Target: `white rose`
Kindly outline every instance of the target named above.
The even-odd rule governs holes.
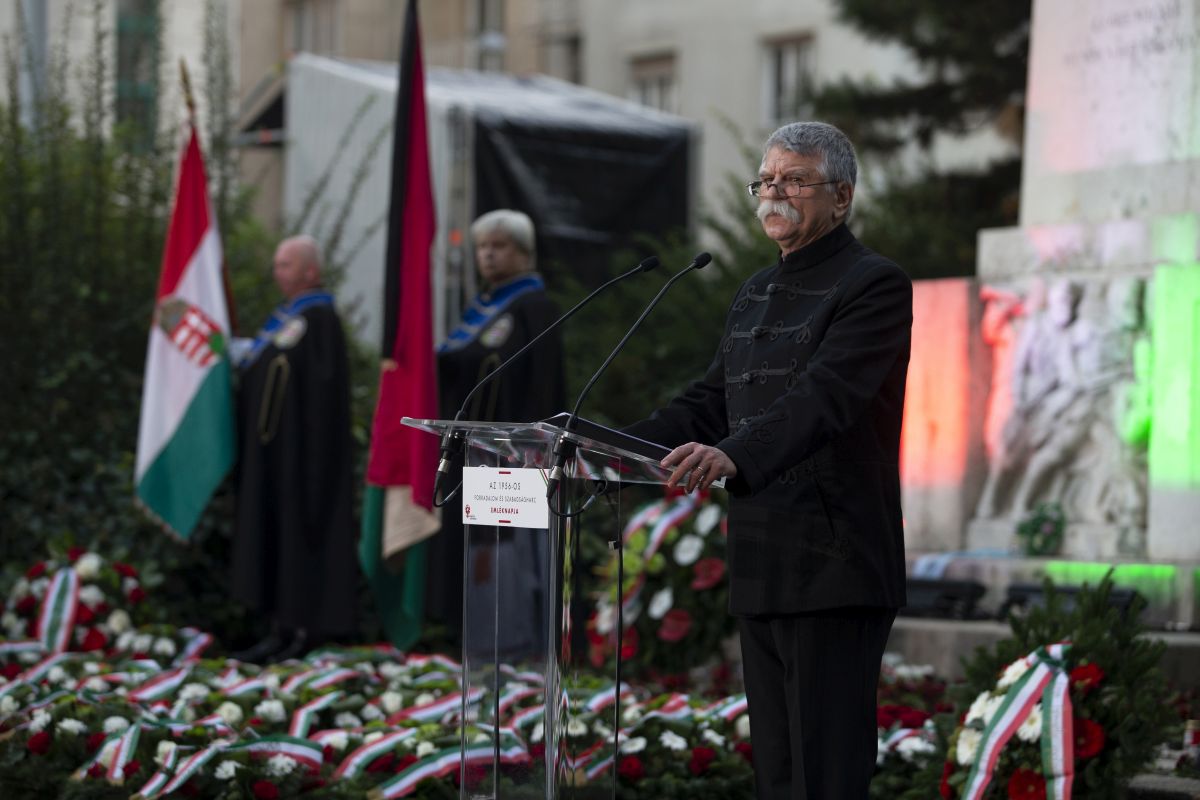
[[[426,692],[419,695],[414,699],[413,704],[415,706],[423,706],[434,702],[436,698],[434,694]]]
[[[170,657],[176,655],[176,648],[174,644],[170,639],[164,638],[158,638],[153,645],[153,650],[154,654]]]
[[[180,689],[178,695],[178,699],[182,701],[187,702],[204,698],[209,694],[209,687],[203,683],[193,682],[187,684]]]
[[[363,744],[369,744],[382,738],[387,734],[383,731],[372,731],[363,737]]]
[[[965,728],[960,731],[956,747],[956,759],[959,765],[966,766],[972,764],[976,753],[981,743],[981,733],[975,729],[969,728]]]
[[[83,604],[94,607],[106,600],[104,594],[100,588],[93,584],[89,584],[82,587],[79,591],[79,599]]]
[[[531,733],[530,738],[531,742],[536,743],[540,742],[542,740],[544,733],[544,722],[538,721]]]
[[[578,718],[573,718],[569,720],[567,727],[567,735],[573,737],[578,737],[587,734],[588,730],[587,724]]]
[[[126,718],[118,716],[112,716],[105,719],[103,723],[103,729],[106,734],[112,734],[129,729],[130,723]]]
[[[336,727],[343,728],[358,728],[362,726],[362,720],[355,715],[349,712],[341,712],[336,715],[334,722]]]
[[[666,730],[661,733],[659,737],[659,742],[668,749],[678,751],[683,750],[687,748],[687,740],[672,731]]]
[[[234,727],[240,724],[243,718],[243,713],[241,707],[235,703],[230,701],[225,701],[217,708],[216,712],[227,725]]]
[[[296,762],[290,757],[283,755],[275,755],[268,759],[266,767],[266,772],[272,776],[284,776],[290,774],[296,767]]]
[[[255,706],[253,715],[267,722],[281,722],[285,719],[286,713],[282,702],[278,700],[264,700]]]
[[[681,537],[675,545],[673,552],[676,563],[682,566],[687,566],[693,564],[699,557],[703,550],[704,542],[700,537],[689,534]]]
[[[645,738],[640,736],[631,738],[621,743],[620,748],[620,752],[627,754],[632,754],[640,752],[645,749],[647,742]]]
[[[735,733],[739,739],[748,739],[750,736],[750,722],[747,714],[740,715],[735,722]]]
[[[1017,682],[1020,678],[1030,667],[1023,658],[1021,658],[1009,665],[1003,672],[1001,677],[997,683],[997,688],[1001,689],[1005,689]]]
[[[394,714],[403,708],[403,698],[400,693],[393,691],[386,691],[381,696],[381,704],[385,713],[389,715]]]
[[[58,722],[56,729],[61,733],[73,734],[77,735],[87,730],[87,726],[82,721],[71,718],[67,718]]]
[[[1016,734],[1019,739],[1026,742],[1035,742],[1040,739],[1042,728],[1042,706],[1040,702],[1035,704],[1031,710],[1029,715],[1021,724],[1018,728]]]
[[[702,733],[702,738],[717,747],[723,747],[726,742],[725,737],[711,729],[705,729]]]
[[[0,698],[0,715],[9,715],[17,711],[21,707],[11,695],[5,695]]]
[[[349,735],[343,731],[339,731],[330,735],[324,739],[324,743],[328,745],[335,751],[340,752],[345,750],[349,742]]]
[[[719,523],[722,511],[720,505],[709,504],[704,506],[696,516],[694,526],[696,533],[702,536],[707,536]]]
[[[220,780],[232,780],[240,766],[236,761],[226,760],[219,765],[214,772],[214,776]]]
[[[98,576],[102,565],[102,560],[97,554],[89,552],[81,556],[74,564],[74,569],[81,579],[86,580],[92,579]]]
[[[431,742],[423,741],[418,746],[415,754],[419,758],[423,758],[428,755],[435,753],[437,748]]]
[[[121,635],[129,631],[133,625],[127,612],[122,609],[118,609],[111,612],[107,619],[107,624],[114,634]]]
[[[361,710],[361,717],[367,721],[371,721],[383,719],[385,715],[378,707],[370,705],[365,705]]]
[[[922,737],[918,736],[911,736],[901,740],[897,745],[895,749],[904,760],[910,762],[920,755],[927,755],[936,752],[936,746]]]
[[[648,609],[648,613],[651,618],[656,620],[662,619],[665,615],[673,606],[673,594],[670,587],[665,587],[653,595],[650,601]]]

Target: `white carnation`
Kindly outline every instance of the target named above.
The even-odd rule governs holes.
[[[904,760],[910,762],[921,755],[931,754],[936,752],[936,746],[921,736],[910,736],[903,739],[896,745],[895,749]]]
[[[649,616],[653,619],[662,619],[673,606],[673,594],[670,587],[665,587],[653,595],[649,603],[648,612]]]
[[[640,705],[631,705],[622,712],[621,720],[627,726],[632,725],[639,721],[643,716],[643,712]]]
[[[536,743],[540,742],[542,740],[544,733],[544,727],[543,722],[539,721],[536,724],[531,733],[530,738],[531,742]]]
[[[267,673],[263,678],[264,686],[272,691],[277,691],[280,687],[280,676],[276,673]]]
[[[415,753],[418,758],[423,758],[428,755],[432,754],[436,751],[436,747],[432,742],[426,741],[421,741],[418,746]]]
[[[1030,667],[1023,658],[1021,658],[1009,665],[1003,672],[1001,677],[997,683],[997,688],[1001,689],[1005,689],[1017,682],[1021,677]]]
[[[267,722],[282,722],[286,717],[286,713],[282,702],[278,700],[264,700],[255,706],[253,715]]]
[[[154,644],[154,637],[149,634],[140,634],[135,637],[132,649],[136,652],[141,653],[148,653]]]
[[[587,724],[578,718],[573,718],[569,720],[567,727],[567,735],[571,737],[578,737],[587,734],[588,730]]]
[[[52,715],[43,709],[37,709],[28,725],[29,730],[34,733],[40,732],[52,722]]]
[[[403,708],[403,698],[400,693],[392,691],[386,691],[381,696],[380,701],[385,713],[389,715],[396,713]]]
[[[596,632],[601,635],[606,635],[612,632],[615,626],[617,617],[616,608],[613,604],[605,602],[598,604],[595,622]]]
[[[347,733],[343,731],[337,731],[324,739],[324,743],[328,745],[335,751],[340,752],[345,750],[349,742],[349,737]]]
[[[100,665],[93,661],[88,661],[83,664],[83,671],[90,675],[98,675],[102,669]]]
[[[129,630],[122,633],[117,637],[115,645],[116,649],[123,651],[132,651],[137,635],[134,631]]]
[[[72,718],[67,718],[58,722],[56,729],[61,733],[73,734],[77,735],[87,730],[86,724],[79,720]]]
[[[367,721],[371,721],[383,719],[385,715],[378,707],[371,705],[365,705],[361,710],[361,717]]]
[[[271,776],[284,776],[290,774],[297,766],[295,761],[290,757],[283,755],[275,755],[268,759],[266,767],[267,774]]]
[[[744,714],[739,716],[735,722],[735,733],[739,739],[750,739],[750,722],[747,714]]]
[[[405,672],[405,668],[400,665],[393,662],[383,662],[377,668],[380,675],[386,679],[391,680],[398,677]]]
[[[227,760],[220,763],[214,772],[214,776],[220,780],[232,780],[240,766],[237,762],[231,760]]]
[[[726,742],[725,737],[711,729],[705,729],[702,733],[702,738],[716,747],[723,747]]]
[[[10,695],[5,695],[0,698],[0,715],[9,715],[16,712],[20,707],[15,698]]]
[[[661,733],[659,737],[659,743],[669,750],[681,751],[687,748],[687,740],[672,731],[666,730]]]
[[[153,654],[169,657],[176,655],[176,648],[174,644],[170,639],[164,638],[158,638],[153,645]]]
[[[84,687],[86,690],[96,693],[102,693],[109,690],[109,684],[103,678],[97,677],[92,677],[85,682]]]
[[[352,713],[343,711],[337,714],[334,721],[336,727],[348,729],[361,727],[363,723],[361,719]]]
[[[52,684],[60,684],[71,680],[70,676],[64,669],[59,666],[55,666],[50,669],[46,675],[46,680]]]
[[[94,607],[105,601],[105,597],[103,592],[100,588],[93,584],[83,585],[79,591],[79,601],[85,605]]]
[[[621,743],[620,748],[620,752],[627,754],[632,754],[640,752],[645,749],[647,742],[645,738],[640,736],[631,738]]]
[[[178,695],[178,699],[182,701],[187,702],[204,698],[209,694],[209,687],[203,683],[193,682],[187,684],[180,689]]]
[[[676,563],[682,566],[688,566],[694,563],[699,557],[703,550],[704,545],[703,541],[700,537],[689,534],[681,537],[675,545],[673,552]]]
[[[4,613],[0,620],[0,624],[8,634],[8,638],[13,639],[19,638],[24,631],[25,625],[15,613],[10,611]]]
[[[1040,739],[1042,727],[1042,706],[1040,702],[1033,706],[1028,716],[1021,724],[1016,731],[1016,735],[1021,741],[1030,742],[1035,742]]]
[[[107,619],[107,626],[111,629],[114,634],[121,635],[129,631],[132,626],[132,622],[127,612],[122,609],[116,609],[110,613]]]
[[[84,580],[89,580],[98,576],[102,565],[102,560],[97,554],[89,552],[81,556],[74,564],[74,568],[79,577]]]
[[[964,728],[959,733],[955,754],[958,764],[964,766],[972,764],[976,753],[980,745],[982,737],[980,731],[970,728]]]
[[[722,511],[720,506],[715,504],[708,504],[696,515],[694,527],[697,534],[701,536],[707,536],[718,524],[720,520]]]
[[[224,701],[216,710],[216,712],[226,724],[232,727],[240,724],[243,718],[243,712],[240,706],[233,702],[229,701]]]
[[[126,718],[118,716],[110,716],[103,721],[103,729],[106,734],[113,734],[129,729],[130,723]]]

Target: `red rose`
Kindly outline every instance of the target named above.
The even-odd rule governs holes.
[[[128,599],[131,604],[137,604],[141,602],[145,599],[146,595],[145,591],[139,586],[132,589],[128,594]]]
[[[394,768],[394,773],[400,773],[419,761],[419,760],[415,754],[409,753],[406,754],[398,760]]]
[[[735,743],[734,750],[740,755],[749,763],[753,764],[753,752],[752,745],[748,742],[743,741]]]
[[[331,745],[323,745],[322,752],[322,756],[323,762],[332,763],[335,758],[335,753]]]
[[[618,762],[617,771],[619,777],[629,782],[638,782],[644,775],[644,768],[640,758],[634,755],[621,757]]]
[[[127,778],[136,774],[141,768],[140,762],[136,760],[130,760],[123,769],[123,776]]]
[[[98,762],[91,765],[87,771],[87,775],[94,778],[98,778],[103,777],[106,773],[106,768],[100,763]]]
[[[692,749],[692,753],[689,765],[689,769],[693,775],[699,776],[705,773],[711,763],[716,757],[716,752],[711,748],[704,746],[697,746]]]
[[[377,757],[369,763],[365,770],[369,773],[374,773],[390,771],[394,764],[395,758],[393,753],[386,753]]]
[[[488,775],[487,771],[481,764],[472,764],[468,763],[465,769],[465,781],[468,789],[472,789],[478,787]],[[460,786],[464,776],[460,771],[456,770],[453,774],[453,780],[456,786]]]
[[[96,616],[93,610],[84,604],[80,603],[76,606],[76,624],[86,625],[90,624],[94,621]]]
[[[46,573],[47,567],[44,562],[37,562],[28,569],[26,573],[26,577],[31,580],[41,577]]]
[[[622,636],[621,658],[625,660],[631,660],[637,655],[639,642],[638,634],[635,628],[631,626],[626,628]]]
[[[17,614],[24,615],[30,613],[36,609],[37,605],[37,599],[32,595],[27,595],[20,600],[19,600],[14,609]]]
[[[122,562],[112,562],[112,567],[117,573],[123,577],[137,578],[138,574],[136,569],[130,565]]]
[[[47,731],[40,731],[29,738],[27,742],[27,747],[29,751],[36,755],[43,755],[49,751],[52,741],[51,734]]]
[[[942,800],[952,800],[955,792],[949,783],[949,779],[954,771],[954,763],[950,761],[945,761],[943,771],[939,787],[939,794]]]
[[[725,565],[722,559],[714,557],[699,559],[693,566],[694,577],[689,586],[694,590],[707,590],[720,583],[724,576],[725,570]]]
[[[84,638],[80,646],[81,651],[86,652],[101,650],[107,645],[108,641],[106,636],[97,628],[88,628]]]
[[[658,631],[658,638],[667,642],[677,642],[683,639],[690,630],[692,623],[691,615],[685,609],[672,609],[666,613]]]
[[[1101,752],[1104,748],[1106,737],[1103,727],[1090,719],[1075,717],[1073,721],[1075,756],[1080,759],[1090,758]]]
[[[21,666],[19,663],[13,662],[0,667],[0,674],[7,680],[12,680],[23,671]]]
[[[1045,800],[1046,794],[1045,783],[1041,775],[1031,770],[1019,768],[1014,771],[1008,785],[1008,797],[1012,800]]]
[[[86,552],[85,548],[77,546],[68,547],[67,555],[68,561],[73,564]]]
[[[104,732],[96,732],[89,735],[86,740],[85,746],[88,753],[92,753],[99,749],[106,739],[107,737]]]
[[[1097,687],[1104,679],[1105,673],[1098,665],[1089,662],[1078,666],[1071,671],[1069,676],[1071,685],[1086,693]]]
[[[261,726],[262,722],[261,718],[255,717],[251,717],[247,722],[247,726],[252,727]]]
[[[258,800],[276,800],[279,796],[278,790],[275,784],[266,780],[256,780],[252,786],[252,790],[254,797]]]
[[[544,759],[545,751],[545,743],[540,742],[530,746],[529,751],[530,757],[535,761],[541,761]]]

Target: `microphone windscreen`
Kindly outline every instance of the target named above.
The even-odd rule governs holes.
[[[694,267],[698,269],[702,268],[711,262],[712,256],[706,251],[698,254],[693,260]]]
[[[639,266],[642,272],[647,272],[659,267],[660,262],[658,257],[652,255],[640,262]]]

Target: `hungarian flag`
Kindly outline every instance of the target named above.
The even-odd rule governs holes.
[[[188,538],[211,496],[235,460],[235,437],[230,366],[225,352],[230,325],[223,276],[223,256],[216,223],[209,205],[204,164],[194,126],[182,156],[173,211],[167,235],[147,350],[135,471],[137,502],[169,530],[182,538]]]
[[[430,418],[436,416],[436,372],[432,330],[431,251],[435,230],[435,213],[429,166],[424,83],[416,0],[409,0],[401,50],[392,153],[391,187],[385,264],[383,340],[379,395],[373,424],[359,560],[374,595],[385,631],[394,645],[406,649],[418,639],[423,612],[425,552],[423,541],[441,527],[431,505],[438,452],[438,438],[402,425],[401,417]]]

